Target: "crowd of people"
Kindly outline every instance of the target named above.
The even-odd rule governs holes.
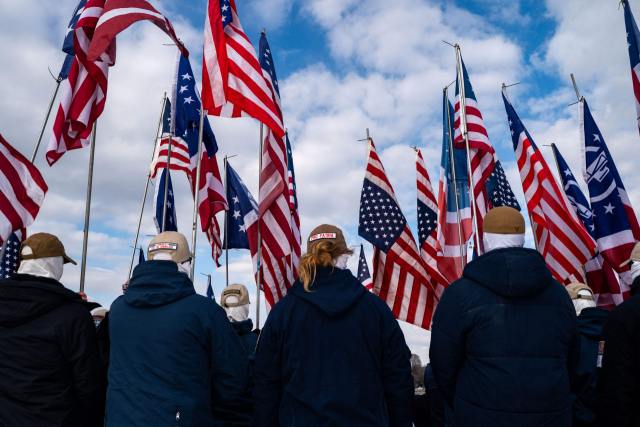
[[[25,240],[20,249],[21,264],[17,273],[0,282],[0,426],[86,427],[101,426],[257,426],[376,426],[409,427],[422,425],[445,426],[640,426],[640,243],[628,260],[634,280],[630,298],[611,311],[596,307],[593,290],[583,284],[562,285],[553,278],[540,253],[524,247],[525,220],[517,210],[505,207],[488,211],[483,224],[485,253],[464,267],[463,277],[444,290],[433,316],[429,363],[424,371],[424,384],[431,403],[427,413],[414,413],[415,392],[408,348],[402,330],[386,303],[364,287],[346,266],[352,253],[339,227],[319,225],[307,239],[307,250],[298,263],[299,279],[271,310],[262,331],[255,329],[249,316],[249,295],[244,285],[234,284],[225,288],[218,302],[197,294],[189,277],[191,255],[186,238],[178,232],[159,233],[148,246],[148,260],[137,265],[121,296],[111,304],[110,310],[91,311],[99,306],[60,284],[64,264],[71,262],[61,242],[52,234],[38,233]]]

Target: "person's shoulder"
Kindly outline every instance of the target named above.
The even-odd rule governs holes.
[[[640,294],[634,296],[629,298],[611,310],[607,316],[607,319],[626,320],[630,319],[630,317],[634,317],[640,319]]]

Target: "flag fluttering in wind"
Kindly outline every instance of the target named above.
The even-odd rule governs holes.
[[[227,199],[230,203],[230,207],[225,226],[225,237],[224,241],[227,248],[232,249],[250,249],[251,255],[255,260],[254,272],[256,271],[257,265],[257,252],[258,230],[257,226],[258,222],[258,205],[240,177],[230,164],[231,163],[227,162],[227,174],[226,178],[227,190]]]
[[[361,196],[358,234],[374,246],[373,267],[373,292],[386,302],[396,318],[429,330],[436,303],[436,296],[428,275],[423,265],[418,248],[407,222],[400,208],[394,192],[378,156],[372,140],[369,140],[367,166]]]
[[[154,198],[154,204],[155,210],[153,219],[158,233],[162,233],[163,225],[164,196],[166,181],[168,175],[167,209],[166,210],[167,217],[164,226],[164,231],[178,231],[177,226],[177,220],[171,175],[166,169],[163,169],[160,175],[156,179]]]
[[[632,84],[635,99],[637,123],[640,131],[640,32],[630,8],[629,0],[623,0],[622,2],[624,10],[627,44],[631,68]]]
[[[452,148],[449,137],[453,138],[454,128],[454,110],[446,96],[446,91],[443,97],[443,136],[439,185],[438,206],[438,222],[436,248],[438,254],[437,263],[438,269],[445,278],[451,283],[462,276],[462,257],[466,258],[466,243],[473,233],[466,150]],[[457,225],[460,220],[460,227]]]
[[[206,294],[207,298],[208,298],[216,302],[215,296],[213,291],[212,288],[211,281],[211,277],[209,274],[208,278]]]
[[[242,29],[236,8],[235,0],[209,0],[205,20],[202,81],[203,87],[203,107],[211,115],[226,117],[252,117],[263,123],[279,136],[284,137],[284,130],[282,118],[274,102],[271,91],[263,77],[254,48]]]
[[[367,290],[371,290],[373,286],[371,277],[370,273],[366,259],[363,247],[361,245],[361,251],[360,251],[358,267],[357,275],[358,279],[363,285]]]
[[[437,264],[437,252],[436,248],[437,226],[438,222],[437,215],[438,208],[429,177],[420,151],[417,149],[416,156],[417,186],[417,203],[418,225],[417,233],[418,237],[421,257],[435,291],[438,298],[449,284],[448,280],[439,272]]]
[[[26,228],[12,232],[7,240],[6,248],[1,260],[0,271],[0,278],[10,278],[13,273],[17,272],[20,265],[20,258],[19,254],[21,243],[26,239]]]
[[[187,50],[179,41],[169,20],[155,9],[145,0],[109,0],[105,5],[95,28],[95,32],[90,45],[87,56],[89,61],[96,61],[115,39],[117,34],[123,31],[137,21],[148,20],[153,23],[170,37],[178,47],[186,58],[190,55]]]
[[[298,275],[297,268],[301,254],[301,243],[300,220],[298,206],[297,190],[295,176],[291,144],[290,143],[288,133],[286,133],[285,138],[287,154],[287,160],[289,184],[289,205],[291,213],[292,245],[291,255],[293,258],[293,278],[297,279]]]
[[[593,217],[593,225],[597,239],[598,248],[604,259],[608,261],[621,278],[622,295],[627,299],[630,285],[632,281],[628,272],[629,266],[620,267],[621,263],[629,259],[636,242],[640,240],[640,228],[626,191],[609,150],[591,114],[586,101],[583,97],[579,105],[580,133],[582,145],[583,177],[588,186]],[[622,302],[619,297],[613,294],[614,301],[618,304]]]
[[[0,243],[4,242],[12,233],[32,225],[43,203],[48,188],[38,169],[20,153],[15,149],[0,135]]]
[[[486,183],[487,192],[490,205],[490,208],[506,206],[514,208],[519,211],[521,211],[520,206],[514,194],[499,160],[495,156],[495,167],[493,172]]]
[[[542,155],[523,125],[503,90],[503,99],[511,132],[514,149],[529,213],[533,217],[534,233],[539,249],[554,277],[562,283],[573,273],[582,271],[582,266],[596,254],[596,244],[577,217],[564,193],[559,187]]]
[[[66,53],[64,62],[59,74],[58,79],[63,80],[67,78],[69,74],[75,56],[74,45],[74,34],[76,26],[79,20],[80,16],[88,0],[79,0],[74,10],[67,29],[63,43],[62,51]]]
[[[593,291],[597,307],[612,308],[616,305],[612,295],[619,295],[619,301],[622,297],[619,284],[614,272],[610,264],[601,257],[603,256],[599,253],[584,265],[589,285]],[[555,144],[552,144],[560,175],[560,178],[565,190],[566,195],[574,210],[587,231],[594,240],[597,240],[593,223],[593,215],[589,204],[566,161],[560,153]]]
[[[49,142],[46,157],[50,166],[54,164],[65,152],[85,147],[89,144],[93,125],[104,110],[106,99],[109,67],[115,65],[115,56],[116,50],[114,41],[96,61],[88,61],[87,56],[89,46],[94,34],[95,27],[105,4],[105,0],[88,0],[81,14],[73,32],[75,57],[71,66],[68,77],[63,83],[63,93]]]

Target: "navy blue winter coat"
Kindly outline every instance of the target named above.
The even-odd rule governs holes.
[[[572,395],[573,419],[574,427],[596,426],[596,405],[597,401],[596,394],[597,362],[599,344],[602,328],[606,317],[609,311],[605,309],[597,307],[592,308],[584,308],[578,317],[578,321],[581,337],[581,354],[580,361],[575,380],[572,387],[573,391]]]
[[[571,426],[572,418],[570,379],[574,378],[580,357],[580,335],[574,307],[568,294],[562,285],[553,278],[541,255],[533,249],[507,248],[491,251],[470,262],[463,271],[463,277],[452,284],[444,291],[434,314],[430,352],[430,361],[437,384],[446,401],[454,409],[456,427],[475,426],[536,426]]]
[[[245,392],[241,397],[231,400],[224,400],[214,389],[212,393],[212,408],[214,423],[214,427],[230,427],[253,426],[253,376],[255,360],[255,350],[258,339],[258,331],[253,331],[253,324],[251,319],[239,322],[230,322],[237,333],[244,347],[246,356],[249,363],[249,379],[247,388]]]
[[[108,379],[106,426],[112,427],[153,426],[212,426],[211,399],[211,384],[223,398],[237,398],[245,391],[248,374],[248,364],[244,349],[224,310],[213,301],[196,293],[189,277],[178,271],[177,264],[171,261],[146,261],[136,267],[125,294],[114,301],[111,306],[109,330],[111,349]]]
[[[257,351],[254,393],[254,418],[256,427],[297,426],[331,427],[374,426],[411,427],[413,415],[414,380],[411,374],[410,353],[399,325],[387,305],[378,297],[367,291],[349,270],[320,266],[308,293],[299,280],[294,283],[288,294],[272,308],[262,333]]]

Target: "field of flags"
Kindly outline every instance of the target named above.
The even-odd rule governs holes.
[[[185,172],[193,197],[192,251],[195,255],[197,227],[204,232],[218,268],[224,249],[249,249],[258,291],[264,292],[267,310],[283,298],[297,277],[297,266],[303,250],[293,154],[281,107],[281,99],[272,51],[263,28],[257,53],[243,29],[234,0],[208,0],[205,17],[201,95],[186,48],[176,34],[171,22],[144,0],[80,0],[74,10],[63,43],[64,61],[31,161],[0,137],[0,226],[2,277],[8,277],[19,268],[18,249],[42,206],[48,187],[33,163],[58,91],[62,90],[45,156],[51,168],[68,151],[91,146],[80,292],[84,289],[91,196],[93,152],[100,139],[98,122],[107,102],[109,68],[116,65],[116,36],[137,21],[151,21],[177,45],[171,93],[163,98],[131,259],[128,281],[137,250],[140,262],[144,261],[143,251],[137,245],[149,181],[155,178],[154,219],[157,231],[178,231],[172,172]],[[373,246],[372,271],[360,246],[357,276],[365,287],[385,301],[398,319],[428,330],[438,300],[447,286],[462,276],[471,246],[474,258],[484,253],[482,226],[485,213],[499,205],[522,209],[494,150],[462,56],[461,46],[456,45],[456,83],[452,106],[447,86],[443,92],[443,130],[437,198],[420,150],[414,147],[416,166],[417,224],[408,223],[372,138],[367,129],[367,157],[358,215],[358,235]],[[611,154],[587,104],[577,91],[583,179],[590,193],[586,196],[555,143],[551,147],[559,180],[522,122],[503,85],[502,96],[535,245],[555,278],[562,283],[584,282],[593,289],[599,307],[613,308],[628,297],[631,283],[628,265],[620,267],[640,238],[640,226]],[[259,193],[254,198],[228,158],[218,159],[219,145],[207,115],[229,118],[250,117],[260,121],[260,152]],[[640,118],[640,34],[627,0],[623,3],[635,103]],[[206,295],[215,300],[209,275]],[[215,215],[224,212],[222,228]],[[196,258],[190,264],[193,281]]]

